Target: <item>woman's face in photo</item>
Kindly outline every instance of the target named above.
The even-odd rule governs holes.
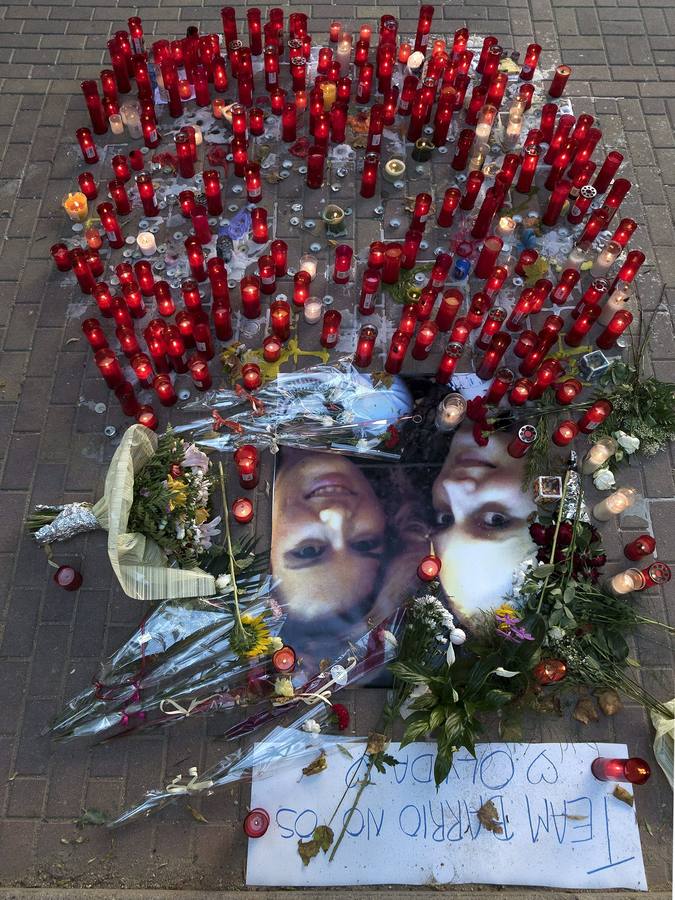
[[[271,563],[273,576],[280,581],[281,599],[287,603],[291,617],[307,620],[344,613],[367,600],[373,594],[384,549],[385,517],[375,493],[359,468],[347,459],[333,454],[285,450],[285,457],[276,477],[272,521]]]
[[[512,437],[507,434],[492,434],[487,447],[478,447],[470,430],[460,429],[454,437],[448,455],[432,489],[432,501],[437,531],[434,537],[434,547],[442,562],[441,583],[453,609],[464,618],[470,617],[480,610],[494,608],[511,588],[513,571],[534,549],[528,531],[528,516],[536,509],[530,494],[521,490],[524,473],[525,460],[511,458],[505,450]]]

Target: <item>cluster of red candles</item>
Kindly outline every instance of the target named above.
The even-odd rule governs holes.
[[[457,213],[468,220],[473,241],[439,254],[418,300],[404,307],[386,354],[385,370],[399,373],[409,350],[414,360],[426,360],[439,338],[448,335],[435,378],[447,384],[470,340],[481,353],[476,370],[480,378],[490,382],[485,401],[494,405],[506,397],[514,407],[538,398],[551,386],[560,405],[570,404],[580,391],[579,381],[563,378],[563,366],[548,354],[560,337],[571,347],[580,346],[599,319],[598,348],[611,349],[633,318],[614,297],[625,297],[645,255],[629,250],[612,282],[606,277],[636,229],[635,221],[623,219],[593,263],[592,279],[566,321],[551,313],[537,332],[525,327],[527,319],[548,303],[563,306],[580,282],[580,263],[570,260],[555,283],[543,277],[502,307],[499,292],[537,260],[537,251],[525,250],[517,260],[499,261],[505,245],[491,229],[509,191],[530,192],[539,163],[550,166],[544,188],[550,192],[542,224],[555,226],[569,200],[568,224],[580,227],[576,247],[589,258],[594,239],[610,225],[631,184],[615,177],[623,157],[613,150],[599,166],[591,158],[602,135],[591,115],[559,115],[557,103],[572,70],[562,64],[556,68],[538,124],[525,135],[520,152],[506,153],[490,187],[474,156],[486,147],[484,136],[504,102],[508,76],[498,70],[503,53],[496,36],[487,36],[478,55],[468,49],[468,29],[459,28],[451,41],[429,39],[435,7],[421,5],[414,42],[399,40],[397,19],[383,14],[375,43],[371,26],[362,25],[357,38],[333,21],[327,46],[320,47],[314,81],[307,80],[312,43],[306,14],[272,8],[264,22],[259,8],[247,10],[246,43],[232,6],[221,9],[222,34],[201,34],[193,25],[179,41],[158,40],[146,51],[141,19],[134,17],[108,43],[111,67],[100,72],[100,89],[94,80],[81,84],[94,134],[105,134],[110,117],[120,113],[120,95],[137,90],[143,141],[154,149],[161,141],[154,101],[153,82],[166,93],[169,117],[181,116],[188,99],[205,108],[234,87],[236,101],[231,107],[233,173],[244,180],[248,202],[252,203],[252,238],[260,244],[269,241],[268,214],[263,206],[260,164],[249,158],[249,138],[264,133],[264,113],[253,98],[264,86],[272,115],[280,116],[284,143],[297,140],[299,116],[308,109],[307,127],[312,142],[306,159],[308,188],[321,188],[329,142],[343,143],[349,103],[371,104],[360,194],[372,198],[377,188],[383,129],[398,117],[407,121],[407,140],[417,141],[427,123],[432,123],[434,147],[445,145],[453,118],[461,125],[450,165],[456,173],[471,168],[463,189],[447,188],[434,216],[437,228],[451,229]],[[205,206],[188,187],[179,196],[180,211],[193,227],[185,247],[192,277],[181,285],[183,308],[178,312],[167,281],[156,281],[147,260],[117,266],[121,290],[114,296],[101,276],[105,270],[98,251],[105,239],[113,250],[125,245],[118,216],[130,215],[132,204],[126,185],[134,176],[145,216],[158,214],[152,177],[143,170],[144,154],[114,155],[107,189],[112,201],[97,205],[103,233],[87,228],[87,249],[55,245],[51,250],[58,269],[73,271],[83,291],[94,296],[101,315],[116,320],[116,336],[141,385],[153,387],[162,405],[177,400],[170,374],[189,372],[197,390],[212,386],[208,363],[214,356],[213,335],[223,342],[233,337],[226,269],[218,258],[206,262],[203,247],[213,239],[208,218],[223,213],[222,184],[215,168],[202,171]],[[418,193],[404,241],[372,244],[361,280],[358,308],[363,317],[371,315],[380,286],[394,284],[415,265],[432,209],[432,195]],[[261,296],[275,293],[276,279],[287,275],[287,244],[277,239],[258,261],[258,271],[240,282],[241,313],[249,319],[261,316]],[[126,413],[157,423],[139,403],[97,319],[89,319],[82,325],[102,375],[115,390]],[[270,332],[262,347],[265,361],[278,361],[291,327],[291,305],[279,298],[270,306]],[[174,138],[179,176],[193,179],[198,158],[195,128],[185,125]],[[522,113],[531,106],[540,46],[530,44],[519,75],[516,101]],[[371,365],[378,329],[365,323],[359,333],[354,361],[361,368]],[[353,262],[351,246],[336,246],[332,278],[336,284],[349,283]],[[329,349],[338,343],[341,314],[331,309],[324,314],[320,342]],[[92,165],[99,159],[91,129],[80,128],[77,137],[85,164]],[[308,299],[311,277],[301,269],[293,278],[292,301],[298,308]],[[144,350],[134,332],[134,320],[146,316],[145,298],[154,296],[158,314],[143,331]],[[585,426],[567,419],[555,432],[553,441],[564,446]],[[469,274],[482,285],[470,298],[456,287],[445,288],[449,276],[462,282]],[[89,201],[98,198],[99,187],[90,171],[80,174],[79,186]],[[246,389],[260,386],[260,373],[255,366],[243,375]],[[507,350],[518,359],[518,376],[502,364]],[[252,57],[263,57],[263,73],[254,77]],[[283,88],[281,60],[287,59],[290,84]],[[204,288],[211,288],[211,315],[204,309]],[[589,213],[591,203],[604,193],[602,205]]]

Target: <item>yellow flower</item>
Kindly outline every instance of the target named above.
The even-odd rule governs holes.
[[[495,610],[495,616],[502,617],[509,616],[513,618],[517,618],[517,613],[509,604],[504,604]]]
[[[268,626],[266,624],[262,615],[258,616],[243,615],[241,619],[246,637],[246,649],[242,655],[249,657],[253,657],[265,654],[269,652],[271,648],[272,640]]]
[[[172,511],[185,505],[188,497],[188,489],[186,483],[178,479],[174,479],[171,475],[167,475],[167,487],[170,493],[169,508]]]
[[[277,696],[288,698],[292,698],[294,695],[294,689],[290,677],[278,677],[275,682],[274,691]]]
[[[203,507],[196,510],[195,517],[195,522],[198,526],[202,524],[208,520],[208,511]]]

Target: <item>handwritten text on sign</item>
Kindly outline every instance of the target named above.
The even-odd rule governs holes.
[[[382,775],[374,772],[374,784],[367,787],[349,823],[347,833],[332,864],[323,852],[304,867],[296,849],[299,840],[310,840],[317,825],[327,824],[348,782],[354,784],[331,826],[338,835],[365,766],[351,743],[352,761],[336,745],[340,740],[318,736],[316,751],[293,766],[273,770],[269,778],[254,777],[251,805],[266,808],[272,821],[265,837],[249,841],[247,882],[251,885],[301,886],[310,885],[465,883],[536,885],[570,888],[612,888],[647,889],[635,810],[612,796],[613,784],[597,782],[589,769],[595,756],[628,757],[624,744],[478,744],[475,759],[463,750],[456,755],[452,771],[437,793],[433,778],[435,744],[418,742],[401,750],[395,743],[390,751],[400,764]],[[501,834],[485,830],[475,812],[489,800],[495,805],[503,830]],[[329,758],[328,769],[316,776],[300,777],[301,768],[324,748]]]

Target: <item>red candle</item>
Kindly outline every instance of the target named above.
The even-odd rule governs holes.
[[[87,260],[85,252],[81,248],[76,248],[70,254],[72,269],[78,281],[79,286],[83,293],[88,294],[92,294],[96,283]]]
[[[165,281],[160,281],[155,283],[154,290],[157,306],[157,310],[161,316],[169,317],[175,313],[175,305],[171,293],[170,285]]]
[[[364,165],[361,183],[360,193],[362,197],[367,198],[374,196],[380,159],[379,154],[372,152],[366,154],[364,158]]]
[[[56,584],[63,589],[70,592],[78,590],[83,581],[82,574],[70,566],[60,566],[54,574],[53,579]]]
[[[288,246],[286,242],[282,240],[276,240],[272,242],[270,250],[275,262],[275,270],[277,277],[282,277],[286,275],[287,271],[287,262]],[[263,209],[261,208],[256,208],[254,212]]]
[[[621,284],[624,288],[633,281],[642,264],[645,262],[645,254],[640,251],[630,251],[627,255],[625,260],[615,278],[610,288],[611,293]]]
[[[121,296],[117,295],[111,298],[111,312],[116,324],[129,327],[133,326],[133,320],[125,302]]]
[[[530,289],[524,289],[517,301],[506,322],[506,328],[510,331],[517,331],[522,330],[524,321],[531,311],[532,301],[534,292]]]
[[[97,366],[108,387],[113,389],[124,381],[124,377],[118,360],[114,352],[108,348],[97,350],[94,357]]]
[[[343,244],[338,244],[335,249],[335,256],[333,272],[333,281],[337,284],[345,284],[349,282],[353,253],[353,249],[349,245]]]
[[[68,247],[63,243],[56,243],[50,248],[50,252],[59,271],[70,271],[72,267],[71,256]]]
[[[482,65],[479,71],[483,76],[481,84],[487,88],[490,84],[497,73],[502,55],[502,49],[495,39],[495,42],[486,48],[484,43],[478,65]]]
[[[191,222],[195,236],[198,242],[203,245],[210,243],[212,235],[208,219],[207,208],[201,204],[196,204],[191,212]]]
[[[421,326],[416,338],[412,353],[413,358],[417,360],[425,360],[429,354],[439,330],[437,325],[433,322],[427,321]]]
[[[356,102],[360,105],[364,105],[368,103],[371,98],[374,76],[374,67],[371,63],[367,62],[361,66],[359,72],[356,93]]]
[[[181,374],[188,371],[188,366],[184,358],[185,348],[185,342],[179,328],[174,325],[167,325],[163,333],[163,349],[165,349],[169,359],[171,367],[176,372]]]
[[[476,342],[476,347],[482,350],[486,350],[489,347],[492,337],[498,333],[506,318],[506,310],[500,307],[493,307],[488,312],[487,317]]]
[[[258,318],[261,314],[260,297],[261,290],[260,279],[254,275],[248,275],[243,278],[240,283],[240,289],[243,315],[247,318],[252,319]]]
[[[628,179],[621,178],[614,181],[605,199],[602,209],[607,215],[607,225],[613,219],[620,205],[632,186]]]
[[[201,356],[192,356],[188,362],[190,375],[197,390],[204,391],[208,390],[212,384],[212,379],[209,371],[208,364]]]
[[[82,330],[88,342],[94,351],[102,349],[108,348],[108,342],[104,332],[98,320],[94,318],[88,318],[82,322]]]
[[[293,301],[296,306],[303,306],[308,298],[310,293],[311,276],[306,270],[298,270],[294,276],[294,284]]]
[[[417,326],[419,303],[408,304],[403,307],[397,329],[408,337],[412,337]]]
[[[75,136],[82,152],[82,158],[88,165],[92,165],[98,161],[98,152],[91,131],[87,128],[78,128],[75,134]]]
[[[532,425],[528,424],[520,427],[517,434],[507,447],[507,451],[510,456],[514,458],[521,458],[528,452],[537,437],[537,429]]]
[[[256,839],[261,837],[265,834],[269,827],[270,822],[270,818],[267,812],[261,808],[257,808],[250,811],[245,818],[243,825],[243,829],[245,833],[249,838]]]
[[[156,431],[159,425],[159,421],[152,407],[148,405],[141,405],[136,416],[137,423],[143,425],[151,430]]]
[[[90,172],[83,172],[78,177],[78,181],[80,189],[87,199],[88,200],[94,200],[98,195],[98,188],[95,180],[93,176]]]
[[[539,340],[539,339],[536,333],[530,330],[526,330],[521,332],[513,348],[514,355],[521,359],[527,356],[529,352],[535,348]]]
[[[270,311],[270,324],[273,335],[282,341],[288,340],[290,333],[291,318],[290,305],[287,301],[280,299],[275,301],[271,304]]]
[[[412,269],[416,261],[423,235],[422,231],[411,227],[405,234],[402,250],[401,263],[401,267],[407,270]]]
[[[169,376],[165,374],[157,374],[153,381],[153,388],[163,406],[171,406],[175,404],[178,398]]]
[[[217,216],[221,214],[223,210],[221,194],[221,186],[218,173],[214,170],[205,170],[202,174],[208,214],[212,216]]]
[[[593,186],[600,195],[605,192],[616,174],[624,159],[623,155],[617,151],[611,151],[605,159],[595,179]]]
[[[136,182],[145,215],[149,217],[153,217],[159,215],[159,209],[156,203],[154,186],[152,182],[151,176],[145,173],[141,173],[136,178]]]
[[[121,349],[129,359],[134,358],[140,351],[140,347],[137,336],[132,326],[125,326],[119,325],[116,329],[116,333]]]
[[[577,347],[581,344],[583,339],[588,333],[599,316],[601,312],[600,306],[595,305],[586,305],[579,315],[574,324],[566,334],[564,338],[565,342],[568,346]]]
[[[107,42],[108,48],[117,89],[122,93],[128,93],[131,89],[125,56],[119,41],[116,37]]]
[[[114,249],[118,249],[124,246],[124,238],[112,204],[107,202],[97,205],[97,211],[106,234],[110,247]]]
[[[139,260],[134,265],[134,272],[142,293],[146,297],[154,295],[154,277],[150,263],[146,260]]]
[[[133,318],[138,319],[143,318],[146,313],[146,309],[141,292],[135,282],[134,283],[122,285],[122,294],[127,307]]]
[[[376,340],[378,332],[376,327],[369,325],[363,325],[360,331],[357,342],[357,346],[354,357],[354,364],[360,368],[365,368],[371,364]]]
[[[209,320],[207,314],[203,311],[196,312],[192,313],[193,321],[193,335],[196,348],[200,355],[208,360],[212,359],[215,355],[215,351],[212,339]]]
[[[590,283],[577,305],[572,311],[571,316],[577,318],[586,305],[597,305],[607,291],[609,286],[607,280],[602,278],[597,278]]]
[[[503,332],[493,335],[490,344],[481,361],[476,371],[477,376],[482,380],[490,380],[493,376],[511,342],[511,337]]]
[[[438,213],[437,222],[440,227],[451,227],[454,215],[459,205],[461,197],[461,193],[459,189],[454,187],[449,187],[445,192],[441,208]]]
[[[456,366],[464,351],[464,345],[459,342],[450,341],[447,345],[441,358],[436,374],[436,382],[440,384],[447,384],[455,370]]]
[[[226,341],[231,339],[233,334],[230,305],[220,305],[212,305],[212,316],[213,324],[216,336],[220,341]]]
[[[633,234],[637,228],[637,223],[633,220],[629,218],[623,218],[620,222],[611,239],[617,243],[623,248],[626,246]]]
[[[559,447],[567,446],[575,438],[578,433],[578,427],[575,422],[569,420],[565,420],[560,423],[554,431],[552,437],[553,442]]]
[[[465,344],[471,331],[471,328],[464,316],[455,320],[450,336],[450,341],[462,344]]]
[[[578,240],[578,244],[582,246],[586,244],[591,244],[605,227],[607,220],[607,213],[602,210],[594,210],[588,220],[584,230]]]
[[[190,279],[185,279],[181,285],[181,291],[184,303],[188,310],[202,310],[202,298],[199,289],[198,283],[194,280]]]
[[[89,113],[94,133],[99,134],[105,134],[108,130],[108,123],[98,91],[97,83],[93,80],[86,80],[81,83],[81,88],[83,92],[87,109]],[[86,162],[94,162],[98,159],[84,157]]]
[[[154,375],[149,357],[145,353],[139,352],[133,356],[130,360],[131,365],[138,380],[142,385],[147,387],[151,386],[151,381]]]
[[[207,279],[207,272],[204,264],[205,260],[205,256],[200,242],[196,236],[190,236],[184,242],[191,273],[194,280],[201,283]]]
[[[612,404],[608,401],[602,400],[598,400],[581,416],[577,423],[579,430],[585,434],[589,434],[597,428],[610,414],[612,410]]]
[[[561,179],[556,184],[551,194],[547,208],[542,217],[542,222],[544,225],[551,226],[555,225],[560,215],[562,208],[568,197],[572,184],[571,182],[565,179]]]
[[[392,336],[385,365],[385,370],[391,374],[396,374],[400,372],[409,344],[409,336],[400,330],[396,330]]]
[[[574,269],[565,269],[561,275],[558,283],[551,293],[551,299],[554,304],[563,305],[580,278],[580,274],[578,270]]]
[[[556,402],[562,405],[569,405],[582,391],[582,384],[578,379],[570,378],[560,384],[556,390]]]
[[[472,229],[471,233],[474,238],[481,239],[487,235],[494,217],[502,203],[502,197],[493,187],[488,189]]]
[[[378,269],[383,267],[387,245],[380,241],[375,241],[370,244],[369,250],[368,263],[369,267]]]
[[[258,259],[259,278],[262,293],[270,295],[274,292],[276,284],[276,277],[274,259],[270,254],[265,254]]]
[[[135,418],[140,410],[140,407],[132,385],[126,381],[114,389],[115,395],[119,402],[124,415]]]
[[[525,55],[519,77],[522,80],[527,81],[531,81],[541,53],[542,47],[539,45],[534,43],[529,45],[526,50]]]
[[[257,486],[259,478],[258,465],[259,467],[259,457],[257,449],[252,445],[243,445],[236,450],[234,456],[234,462],[237,467],[241,487],[248,490],[252,489]]]
[[[182,178],[189,179],[194,177],[195,171],[191,145],[189,136],[186,132],[181,130],[175,137],[175,145],[178,164],[179,174]]]
[[[418,578],[425,582],[431,582],[437,578],[441,569],[441,559],[434,555],[428,555],[421,560],[418,566],[417,571]]]
[[[464,297],[461,292],[453,287],[444,292],[435,320],[440,331],[446,332],[450,329],[463,301]]]
[[[489,236],[485,240],[476,264],[474,272],[475,276],[482,279],[486,279],[490,275],[494,268],[496,261],[503,246],[503,241],[498,236]]]
[[[182,310],[176,313],[175,320],[176,324],[185,343],[185,346],[190,347],[194,347],[193,326],[193,322],[192,317],[189,312],[185,310]]]
[[[456,152],[451,162],[452,168],[457,171],[461,171],[465,169],[468,160],[468,156],[475,137],[475,132],[470,129],[463,129],[458,136],[456,147]]]
[[[498,405],[501,400],[509,389],[514,379],[514,374],[510,369],[503,367],[497,369],[494,375],[494,379],[485,397],[485,402],[489,405]]]
[[[509,395],[509,403],[513,406],[522,406],[528,399],[533,386],[532,382],[524,378],[522,378],[515,381]]]
[[[317,145],[313,145],[308,151],[307,160],[307,177],[306,182],[308,187],[312,189],[317,189],[322,187],[324,174],[325,154],[323,150]]]
[[[604,350],[612,348],[622,333],[629,327],[633,320],[633,316],[631,312],[627,310],[620,310],[615,313],[609,323],[596,340],[596,345],[600,348]]]
[[[478,62],[475,70],[479,73],[484,73],[485,67],[491,47],[498,46],[498,39],[494,36],[491,35],[484,38]]]
[[[646,534],[642,534],[624,547],[624,553],[626,557],[632,561],[637,561],[646,556],[653,554],[656,547],[656,542],[653,536]]]
[[[322,331],[320,337],[320,342],[323,347],[330,348],[336,346],[339,338],[341,321],[342,317],[338,311],[334,310],[329,310],[324,313],[322,327]]]
[[[283,107],[281,116],[282,120],[282,140],[287,143],[291,143],[295,141],[297,137],[297,111],[295,102],[286,102]]]
[[[636,757],[624,759],[602,757],[598,757],[592,761],[591,771],[596,780],[607,782],[627,782],[633,784],[643,784],[649,779],[651,772],[649,765],[645,760]]]
[[[445,102],[439,100],[434,120],[434,131],[432,140],[435,147],[440,147],[446,144],[447,138],[453,115],[454,109],[454,97],[450,97]]]
[[[548,93],[549,97],[558,98],[563,94],[567,82],[570,76],[572,71],[570,67],[562,64],[556,67],[555,73],[549,88]]]
[[[400,272],[403,253],[403,249],[401,245],[397,243],[391,243],[385,247],[382,275],[382,282],[386,284],[393,284],[397,282],[400,276]]]
[[[236,498],[232,504],[231,509],[232,515],[235,521],[239,524],[247,524],[252,521],[254,514],[254,508],[252,502],[247,498]]]
[[[652,587],[669,582],[671,578],[671,569],[667,564],[659,562],[655,562],[640,572],[644,580],[644,585],[643,589]]]
[[[369,315],[374,312],[376,296],[380,285],[380,274],[376,269],[368,268],[364,271],[359,302],[359,312],[363,315]]]

